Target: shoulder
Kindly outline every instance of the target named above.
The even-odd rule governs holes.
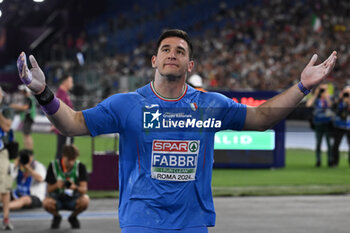
[[[81,169],[86,170],[86,165],[80,161],[77,161],[78,165],[78,169],[81,170]]]
[[[198,91],[199,93],[199,99],[202,101],[211,105],[220,106],[224,106],[233,104],[237,104],[236,102],[224,95],[220,93],[214,92],[202,92]]]
[[[35,161],[35,168],[37,169],[46,170],[46,167],[40,162],[36,160]]]
[[[121,93],[115,94],[107,98],[100,103],[99,102],[98,106],[102,106],[108,108],[118,107],[119,108],[126,108],[132,106],[137,100],[142,98],[140,95],[135,92],[131,92],[129,93]]]

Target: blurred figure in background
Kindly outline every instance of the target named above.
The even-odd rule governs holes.
[[[47,188],[48,196],[43,200],[43,205],[46,210],[54,216],[51,225],[51,229],[59,229],[62,217],[59,213],[59,210],[69,210],[73,213],[69,216],[68,220],[73,229],[80,229],[80,223],[77,217],[78,215],[87,209],[89,202],[89,198],[87,194],[87,174],[85,165],[78,161],[79,151],[77,147],[73,145],[65,145],[63,146],[61,159],[56,159],[50,163],[45,180],[48,184]]]
[[[23,128],[22,128],[24,144],[24,148],[31,150],[33,150],[33,141],[31,133],[32,131],[32,125],[33,125],[36,114],[36,102],[32,95],[31,94],[29,88],[24,85],[19,85],[18,89],[24,97],[24,99],[23,103],[14,103],[10,104],[10,107],[17,111],[20,111],[21,113],[20,115],[23,122]]]
[[[44,181],[46,174],[46,169],[44,165],[38,161],[34,159],[34,154],[32,150],[24,149],[19,152],[19,156],[15,159],[14,174],[17,184],[16,188],[12,191],[11,195],[10,210],[15,210],[23,208],[38,208],[42,206],[42,202],[45,197],[46,189],[46,184]]]
[[[58,89],[57,90],[56,94],[57,98],[61,99],[64,103],[73,109],[73,105],[69,95],[69,91],[73,88],[74,84],[72,75],[66,74],[59,81],[60,84]],[[57,141],[56,158],[61,158],[62,153],[62,149],[64,145],[69,145],[74,143],[74,138],[72,137],[68,137],[64,136],[55,128],[54,130],[57,135]]]
[[[8,150],[6,148],[3,140],[7,133],[10,129],[12,123],[13,113],[10,108],[4,107],[2,104],[4,96],[0,86],[0,197],[2,203],[3,213],[3,226],[2,226],[4,230],[12,230],[13,226],[11,224],[9,218],[9,214],[10,192],[12,185],[11,169]]]
[[[331,167],[333,164],[332,148],[331,141],[331,127],[332,113],[331,109],[332,103],[329,95],[328,88],[328,84],[321,84],[316,88],[314,93],[312,97],[306,102],[306,107],[313,107],[313,119],[312,119],[316,136],[316,167],[321,167],[321,149],[322,139],[325,134],[327,145],[328,166]]]
[[[187,81],[189,85],[190,85],[194,88],[200,91],[205,92],[206,92],[204,88],[203,90],[203,81],[201,76],[197,74],[194,74],[190,76]]]
[[[339,147],[344,134],[346,134],[348,144],[350,147],[350,86],[346,86],[341,92],[339,95],[339,99],[334,103],[336,116],[333,123],[334,129],[334,139],[333,152],[334,160],[333,165],[338,167],[339,163]],[[348,153],[349,155],[349,167],[350,165],[350,148]]]

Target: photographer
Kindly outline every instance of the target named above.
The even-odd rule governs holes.
[[[306,106],[314,108],[313,113],[313,117],[312,121],[315,128],[314,128],[316,136],[316,167],[321,167],[321,145],[323,136],[325,135],[328,149],[327,153],[328,157],[328,166],[331,167],[333,166],[333,161],[332,148],[330,139],[331,135],[331,122],[333,113],[331,110],[332,103],[329,95],[328,88],[328,84],[320,84],[316,89],[314,93],[311,98],[307,101]]]
[[[338,166],[339,162],[339,146],[344,135],[346,133],[348,145],[350,145],[350,86],[346,86],[341,92],[339,95],[339,98],[337,102],[336,100],[335,107],[336,116],[333,123],[334,127],[334,144],[333,148],[334,162],[334,166]],[[349,166],[350,164],[350,149],[349,151]]]
[[[12,185],[13,180],[11,176],[11,170],[8,151],[5,147],[4,139],[12,124],[13,112],[3,104],[4,95],[2,90],[0,86],[0,199],[2,203],[3,211],[3,224],[2,228],[5,230],[12,230],[13,227],[10,222],[9,218],[9,214],[10,192]]]
[[[32,150],[33,148],[33,141],[31,133],[32,131],[32,126],[34,122],[34,119],[36,115],[36,103],[35,99],[31,94],[29,88],[24,85],[20,85],[19,84],[18,89],[20,91],[24,98],[23,103],[12,103],[11,102],[10,107],[17,111],[21,113],[20,116],[23,123],[23,128],[22,128],[24,144],[24,148]]]
[[[44,165],[34,159],[34,154],[32,150],[24,149],[19,152],[19,155],[14,162],[16,182],[17,184],[16,188],[12,191],[11,195],[10,210],[15,210],[23,208],[38,208],[42,206],[42,202],[45,196],[46,190],[46,184],[44,181],[46,174],[46,169]]]
[[[79,151],[74,145],[65,145],[62,150],[62,157],[51,162],[49,166],[46,178],[48,195],[43,201],[43,205],[46,210],[54,216],[50,228],[55,229],[59,228],[62,218],[58,211],[61,210],[69,210],[73,211],[68,220],[72,228],[76,229],[80,228],[80,223],[76,216],[88,208],[89,198],[87,195],[87,174],[85,165],[78,161]]]

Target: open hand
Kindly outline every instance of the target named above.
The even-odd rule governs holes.
[[[29,70],[27,63],[26,55],[23,51],[19,56],[17,60],[17,66],[19,74],[19,76],[22,82],[35,94],[39,94],[44,90],[46,85],[45,80],[45,76],[38,64],[33,55],[30,55],[29,58],[32,68]]]
[[[318,65],[313,65],[316,63],[318,56],[314,54],[311,59],[307,66],[305,67],[301,74],[301,81],[303,84],[303,86],[309,90],[321,83],[331,72],[333,70],[337,57],[337,52],[333,51],[331,55],[322,63]]]

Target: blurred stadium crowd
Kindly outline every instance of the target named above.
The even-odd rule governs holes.
[[[295,83],[305,65],[315,52],[323,60],[332,50],[337,50],[339,59],[335,71],[329,79],[334,85],[336,92],[346,85],[350,69],[349,64],[350,36],[349,23],[350,3],[346,1],[316,0],[301,0],[293,1],[271,0],[232,1],[196,0],[168,0],[151,2],[144,0],[132,1],[132,8],[118,1],[107,0],[107,8],[104,14],[89,21],[81,31],[67,32],[61,37],[47,42],[35,53],[43,67],[49,81],[53,85],[67,72],[73,74],[75,83],[74,94],[79,100],[76,106],[83,108],[94,105],[100,100],[116,92],[132,91],[150,81],[153,71],[149,60],[154,53],[155,36],[164,28],[180,28],[186,30],[193,38],[195,49],[194,59],[196,63],[195,71],[203,78],[204,88],[211,90],[283,90]]]

